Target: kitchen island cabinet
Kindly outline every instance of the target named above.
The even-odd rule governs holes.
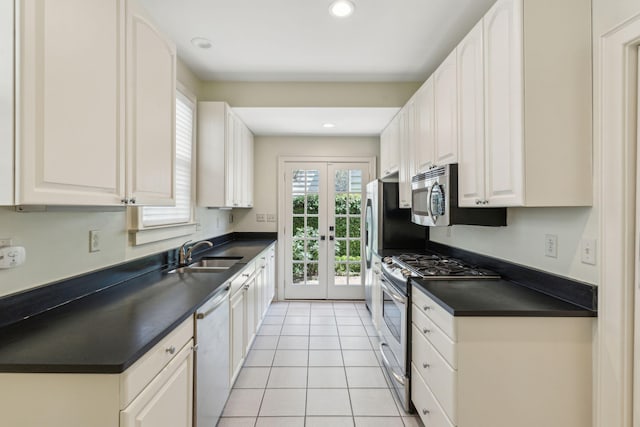
[[[96,205],[101,206],[131,204],[173,205],[175,201],[175,105],[176,53],[174,44],[160,33],[136,0],[116,0],[97,2],[77,0],[62,0],[55,3],[28,0],[16,3],[17,26],[16,30],[17,73],[20,77],[15,83],[16,100],[15,171],[15,195],[12,203],[18,205]]]

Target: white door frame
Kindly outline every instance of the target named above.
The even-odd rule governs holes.
[[[285,202],[286,187],[285,182],[285,167],[287,162],[333,162],[337,163],[346,162],[368,162],[370,179],[377,177],[376,168],[376,156],[358,156],[354,157],[348,156],[278,156],[277,186],[278,226],[278,241],[284,242],[284,229],[286,222],[283,214],[288,211]],[[279,244],[277,247],[277,295],[279,300],[284,300],[285,290],[284,292],[285,272],[284,245]]]
[[[600,208],[599,295],[599,308],[595,349],[596,374],[594,379],[595,423],[596,427],[628,427],[640,425],[639,412],[635,413],[636,419],[633,425],[633,367],[634,315],[638,316],[640,305],[636,305],[634,314],[636,250],[636,188],[637,102],[637,47],[640,43],[640,14],[599,37],[600,61],[598,67],[600,77],[596,85],[595,95],[597,119],[595,127],[596,147],[599,147],[600,169],[599,204]],[[636,395],[640,392],[636,383]]]

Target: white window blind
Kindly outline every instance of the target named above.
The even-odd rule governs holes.
[[[192,221],[192,161],[194,128],[195,104],[181,93],[177,92],[176,99],[176,207],[143,207],[142,212],[142,223],[143,227],[167,225],[188,223]]]

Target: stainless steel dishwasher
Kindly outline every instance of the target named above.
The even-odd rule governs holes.
[[[229,379],[230,362],[229,357],[230,338],[229,333],[229,300],[230,286],[228,282],[221,286],[219,291],[213,296],[197,311],[195,324],[197,349],[196,354],[195,399],[196,427],[215,427],[218,421],[228,397],[230,388]]]

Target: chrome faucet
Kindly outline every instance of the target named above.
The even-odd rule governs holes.
[[[213,245],[210,241],[204,240],[196,242],[187,249],[187,244],[191,242],[191,239],[182,244],[179,250],[179,265],[182,266],[192,262],[192,254],[193,250],[200,246],[204,245],[208,245],[209,247],[213,247]]]

